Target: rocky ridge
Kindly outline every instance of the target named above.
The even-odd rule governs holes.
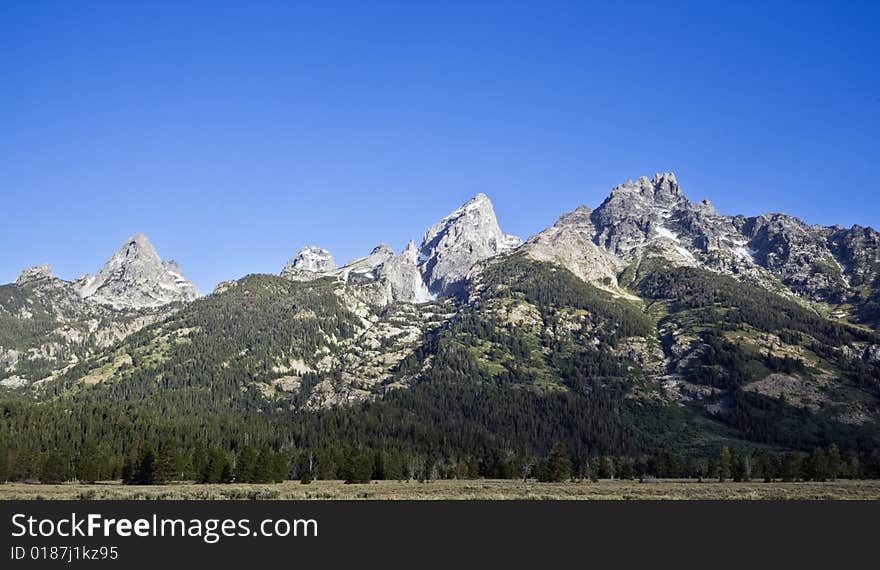
[[[76,290],[81,297],[91,302],[110,306],[116,309],[138,309],[155,308],[175,302],[189,302],[201,296],[197,289],[182,273],[181,269],[175,261],[162,261],[149,239],[143,234],[135,234],[122,245],[105,264],[96,275],[84,275],[73,282]]]
[[[106,263],[96,275],[85,275],[71,282],[55,277],[47,264],[24,269],[14,284],[0,286],[0,326],[8,333],[0,335],[0,384],[7,387],[18,387],[50,380],[80,361],[173,312],[175,304],[191,301],[200,296],[194,285],[186,279],[176,261],[162,261],[146,236],[137,233],[129,239]]]

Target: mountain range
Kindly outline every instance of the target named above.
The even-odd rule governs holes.
[[[427,229],[421,243],[408,242],[401,251],[380,243],[366,255],[338,266],[331,252],[317,245],[302,246],[276,275],[253,275],[222,283],[204,297],[174,261],[163,261],[144,234],[129,237],[97,273],[64,282],[43,265],[24,270],[15,283],[0,286],[0,397],[70,406],[116,403],[164,410],[166,420],[228,412],[233,424],[257,413],[279,433],[295,433],[291,418],[331,417],[360,426],[347,436],[371,443],[377,435],[363,414],[380,413],[399,418],[389,437],[405,440],[400,428],[447,434],[446,448],[465,450],[504,448],[520,453],[542,453],[557,440],[576,450],[634,453],[665,447],[689,454],[727,444],[778,449],[806,449],[835,442],[861,453],[876,453],[880,439],[880,234],[872,228],[810,225],[787,214],[721,215],[707,199],[695,202],[686,197],[672,173],[620,183],[596,209],[581,205],[526,241],[502,232],[489,197],[481,193]]]

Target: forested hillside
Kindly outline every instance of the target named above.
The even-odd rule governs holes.
[[[371,397],[318,410],[307,405],[310,393],[319,382],[341,382],[347,358],[369,328],[338,282],[326,279],[298,283],[272,276],[250,276],[124,339],[33,393],[8,392],[0,406],[0,478],[45,480],[122,478],[133,483],[182,479],[260,481],[292,478],[557,477],[559,469],[581,478],[606,474],[673,476],[730,476],[819,477],[830,454],[836,475],[876,476],[880,467],[877,424],[878,370],[844,348],[878,343],[876,332],[829,320],[790,299],[705,270],[647,263],[631,273],[629,286],[639,297],[616,295],[588,284],[561,267],[512,253],[475,274],[464,296],[421,308],[422,313],[444,313],[392,367]],[[401,317],[393,306],[374,316],[378,323]]]

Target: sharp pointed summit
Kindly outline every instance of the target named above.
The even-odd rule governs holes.
[[[522,244],[521,238],[503,233],[498,223],[491,200],[486,194],[481,192],[428,229],[419,250],[419,267],[432,293],[448,293],[460,284],[474,265],[483,260],[516,248]]]
[[[146,235],[137,233],[124,242],[96,275],[85,275],[74,282],[77,293],[86,300],[120,309],[139,309],[159,307],[173,302],[190,301],[201,296],[195,285],[184,276],[177,263],[173,261],[163,261]]]

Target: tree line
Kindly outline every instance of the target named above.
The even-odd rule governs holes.
[[[533,479],[544,482],[576,480],[669,478],[728,481],[826,481],[838,479],[880,478],[880,457],[876,453],[864,458],[854,452],[843,453],[836,444],[807,453],[793,452],[746,451],[724,446],[717,454],[704,457],[683,456],[665,451],[635,456],[590,456],[573,454],[564,444],[557,442],[545,456],[519,456],[507,450],[494,449],[486,457],[441,458],[403,452],[350,448],[344,451],[335,449],[275,451],[267,447],[246,446],[236,451],[203,447],[186,454],[172,443],[167,441],[157,446],[143,446],[125,458],[107,456],[92,448],[89,455],[70,456],[59,450],[22,456],[0,447],[0,481],[24,481],[50,484],[72,481],[84,483],[119,479],[128,485],[159,485],[183,481],[218,484],[231,483],[277,483],[295,479],[307,484],[315,480],[342,480],[348,483],[366,483],[372,480],[493,479]]]

